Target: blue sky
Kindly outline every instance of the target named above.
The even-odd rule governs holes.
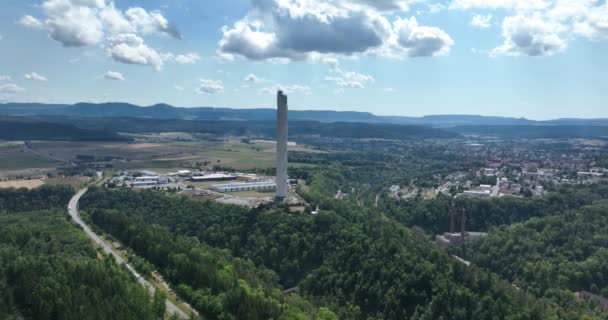
[[[0,101],[63,103],[120,101],[149,105],[162,102],[184,107],[207,106],[248,108],[273,106],[275,89],[281,88],[289,93],[291,109],[321,109],[365,111],[383,115],[478,114],[548,119],[562,117],[608,117],[608,4],[603,0],[243,0],[217,1],[183,0],[112,1],[107,0],[3,0],[0,18]]]

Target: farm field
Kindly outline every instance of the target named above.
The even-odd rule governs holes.
[[[24,188],[31,189],[36,188],[45,184],[45,182],[41,179],[33,179],[29,180],[18,180],[4,181],[0,181],[0,189],[11,188]]]

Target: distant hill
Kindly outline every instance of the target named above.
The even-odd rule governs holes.
[[[273,138],[276,133],[276,121],[270,121],[198,120],[124,118],[83,118],[74,123],[79,127],[113,132],[134,133],[173,132],[184,132],[210,134],[224,136],[228,135],[237,136],[255,136]],[[400,125],[380,123],[340,122],[297,121],[292,119],[289,123],[289,133],[290,137],[301,136],[311,136],[341,138],[358,138],[407,139],[430,138],[459,138],[460,134],[426,126],[412,125]],[[63,123],[73,122],[73,120],[60,117],[48,117],[48,121]]]
[[[18,119],[0,119],[0,140],[34,140],[57,141],[124,141],[128,139],[114,132],[107,130],[95,130],[79,128],[70,124],[45,122],[41,121]]]
[[[57,116],[77,118],[120,118],[124,117],[135,118],[163,119],[204,120],[264,121],[270,121],[275,119],[276,115],[274,108],[246,109],[239,109],[204,107],[186,108],[179,108],[164,104],[157,104],[152,106],[144,107],[126,103],[104,103],[100,104],[86,103],[80,103],[72,105],[62,104],[10,103],[0,104],[0,115],[25,116]],[[290,110],[290,120],[330,122],[386,123],[408,125],[428,125],[446,127],[465,125],[561,125],[608,126],[608,119],[561,119],[546,121],[537,121],[520,118],[498,117],[491,117],[475,115],[436,115],[420,117],[380,116],[365,112],[313,111]]]
[[[527,139],[550,138],[556,139],[563,138],[608,138],[608,126],[583,126],[574,124],[568,125],[501,125],[489,126],[485,125],[471,126],[458,126],[452,127],[446,130],[465,135],[474,135],[493,136],[505,138],[522,138]]]

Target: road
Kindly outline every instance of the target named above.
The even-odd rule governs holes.
[[[82,228],[89,238],[90,238],[98,245],[102,248],[105,253],[113,256],[118,264],[124,264],[135,277],[139,283],[147,289],[152,296],[155,292],[156,288],[146,280],[112,248],[107,244],[96,234],[90,228],[80,217],[78,209],[78,204],[81,197],[89,190],[86,188],[79,191],[70,201],[68,207],[68,211],[73,220]],[[189,319],[188,315],[167,299],[166,302],[167,311],[171,314],[176,314],[183,319]]]

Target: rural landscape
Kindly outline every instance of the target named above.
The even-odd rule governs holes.
[[[98,0],[3,0],[0,6],[0,320],[608,320],[608,80],[608,2],[604,0]]]
[[[4,315],[41,319],[81,317],[68,303],[94,304],[96,300],[82,301],[83,297],[108,295],[103,286],[89,282],[88,290],[100,290],[82,295],[75,290],[84,281],[111,277],[129,298],[100,311],[129,318],[292,319],[607,319],[605,298],[608,294],[607,216],[605,198],[608,194],[608,145],[603,126],[565,124],[562,131],[556,124],[495,124],[496,119],[480,117],[475,125],[465,117],[452,116],[453,124],[400,124],[376,122],[321,122],[313,115],[289,122],[288,151],[288,197],[278,202],[275,197],[277,168],[276,120],[267,116],[254,120],[193,120],[135,117],[52,117],[42,114],[25,116],[17,113],[4,116],[2,121],[15,128],[3,136],[0,190],[4,228]],[[98,268],[96,279],[59,278],[53,270],[60,268]],[[92,242],[65,216],[69,198],[71,212],[86,229],[100,237]],[[123,104],[95,107],[122,111]],[[147,286],[154,288],[153,299],[146,294]],[[178,123],[185,131],[174,131]],[[147,283],[138,287],[138,278]]]

